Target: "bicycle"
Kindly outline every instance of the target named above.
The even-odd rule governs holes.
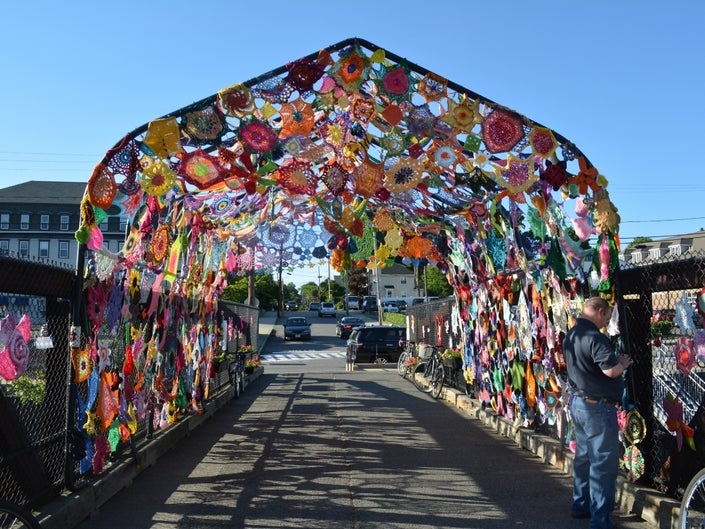
[[[680,529],[705,529],[705,468],[703,468],[693,477],[686,488],[681,502],[679,518],[677,527]]]
[[[397,366],[398,374],[404,378],[408,375],[410,370],[409,361],[416,356],[416,346],[415,342],[409,341],[403,341],[403,350],[398,359]]]
[[[0,529],[41,529],[39,522],[30,511],[14,503],[0,499]]]
[[[438,399],[441,394],[445,377],[445,371],[440,354],[440,348],[436,346],[432,346],[430,356],[416,365],[413,372],[413,382],[419,390],[425,393],[430,393],[433,398]]]

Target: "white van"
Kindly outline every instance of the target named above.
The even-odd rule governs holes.
[[[346,308],[349,310],[360,310],[360,298],[357,296],[348,296],[347,299],[346,304]]]

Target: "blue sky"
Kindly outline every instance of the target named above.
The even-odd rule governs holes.
[[[497,0],[482,3],[474,0],[394,1],[360,0],[335,7],[328,1],[285,2],[187,1],[58,2],[12,2],[3,8],[3,30],[0,34],[0,87],[0,184],[4,187],[31,180],[87,181],[95,164],[124,135],[149,121],[217,92],[221,88],[268,72],[288,62],[351,37],[365,39],[557,131],[577,145],[609,181],[608,189],[622,219],[620,235],[626,245],[634,236],[662,237],[705,229],[705,180],[701,162],[705,147],[705,1],[677,0],[667,3],[650,0],[593,0],[589,2]],[[295,283],[317,279],[318,269],[298,271]]]

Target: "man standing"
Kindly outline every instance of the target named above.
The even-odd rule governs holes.
[[[575,518],[591,518],[589,529],[610,529],[614,527],[609,517],[614,508],[616,484],[619,465],[619,449],[617,407],[621,401],[624,389],[622,374],[632,363],[631,358],[624,354],[617,355],[609,338],[599,330],[608,325],[613,311],[607,301],[599,297],[592,297],[585,301],[582,312],[574,327],[569,330],[563,342],[563,350],[567,367],[569,387],[572,396],[570,408],[575,430],[576,448],[573,467],[573,501],[570,515]]]

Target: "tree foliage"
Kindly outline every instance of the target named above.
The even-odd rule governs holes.
[[[422,282],[425,278],[428,296],[444,297],[450,296],[453,292],[452,288],[443,272],[437,268],[432,266],[426,266],[424,271],[422,273]]]

